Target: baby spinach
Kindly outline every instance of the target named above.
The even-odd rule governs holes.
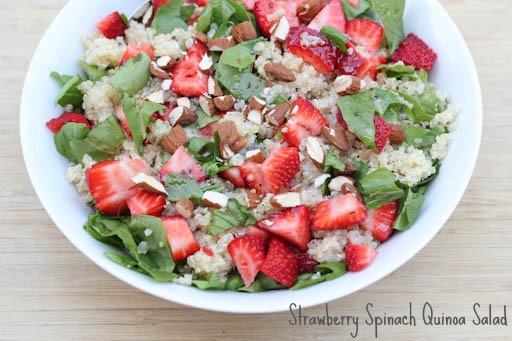
[[[349,130],[355,134],[368,147],[377,150],[375,143],[375,136],[374,115],[376,108],[374,100],[374,96],[372,91],[367,91],[349,96],[338,97],[337,104],[341,111],[344,119],[348,126]]]
[[[213,235],[217,235],[225,232],[233,228],[238,227],[242,227],[251,225],[255,224],[257,220],[249,209],[242,205],[235,199],[230,198],[228,202],[227,209],[225,210],[214,210],[212,213],[212,220],[208,228],[209,234]]]
[[[208,278],[193,280],[192,283],[193,285],[202,290],[225,290],[226,288],[226,284],[221,281],[216,273],[212,273]]]
[[[399,199],[403,196],[403,189],[397,186],[396,181],[396,176],[391,171],[386,168],[382,167],[370,173],[360,180],[358,185],[359,185],[364,201],[370,210],[377,208],[389,202]]]
[[[87,76],[87,79],[92,81],[95,82],[108,75],[108,70],[104,69],[101,69],[95,66],[82,62],[81,65],[84,71]]]
[[[62,155],[71,161],[75,163],[79,163],[83,160],[77,158],[81,156],[76,154],[72,148],[70,142],[76,140],[81,140],[85,138],[89,132],[89,128],[84,124],[69,122],[62,127],[59,132],[54,135],[54,141],[57,151]]]
[[[256,40],[247,41],[239,44],[224,51],[221,55],[219,62],[239,69],[245,69],[253,65],[256,55],[253,49],[255,44],[259,42],[264,41],[263,39],[254,39]]]
[[[261,79],[252,73],[252,65],[245,69],[240,69],[220,62],[217,66],[215,78],[228,92],[238,99],[249,100],[252,96],[259,97],[265,86],[265,82]]]
[[[60,75],[55,72],[53,72],[49,75],[56,80],[62,87],[58,94],[56,98],[55,103],[63,107],[70,105],[76,110],[80,110],[83,102],[83,95],[77,87],[85,80],[79,75],[72,76],[66,75]]]
[[[255,24],[254,17],[246,10],[244,5],[233,0],[210,0],[203,10],[196,24],[196,30],[206,33],[208,32],[214,23],[219,29],[222,25],[226,28],[222,32],[227,33],[229,27],[245,21],[250,21]]]
[[[341,0],[342,7],[346,18],[347,20],[351,20],[362,16],[367,13],[370,9],[370,0],[361,0],[360,3],[359,8],[354,6],[346,0]]]
[[[338,47],[340,51],[346,54],[348,54],[348,50],[346,46],[346,44],[349,39],[349,37],[343,33],[331,26],[323,26],[321,30],[320,29],[320,33],[324,35],[334,44]]]
[[[110,84],[122,93],[132,96],[136,95],[140,91],[146,86],[151,75],[149,70],[149,66],[151,61],[150,57],[146,53],[142,52],[137,55],[137,56],[130,59],[118,69],[110,79]]]
[[[323,170],[322,168],[323,173],[328,173],[333,174],[336,172],[344,172],[345,170],[345,163],[339,159],[336,155],[329,151],[327,151],[327,152],[324,159],[323,166]]]
[[[152,21],[151,26],[158,34],[165,34],[170,33],[177,28],[181,28],[186,30],[188,26],[186,22],[194,12],[194,5],[189,5],[183,6],[183,0],[174,0],[166,4],[159,7]]]
[[[203,194],[203,190],[197,181],[191,178],[184,176],[176,174],[167,174],[165,181],[165,185],[168,196],[168,201],[176,202],[183,198],[192,199],[197,201],[201,201]]]
[[[404,127],[405,140],[408,144],[420,149],[428,147],[435,143],[436,137],[442,134],[443,130],[437,127],[430,129],[423,128],[419,126],[408,125]]]
[[[372,7],[378,16],[384,29],[384,33],[388,43],[389,54],[392,54],[396,50],[398,46],[405,38],[403,24],[403,17],[405,6],[405,0],[371,0]]]
[[[425,195],[426,187],[421,187],[415,192],[409,188],[406,189],[404,194],[401,200],[399,210],[399,214],[395,221],[393,228],[397,230],[404,231],[408,229],[412,226],[419,214],[421,208],[425,199]]]
[[[384,64],[377,66],[377,70],[385,70],[387,76],[389,77],[396,78],[400,78],[404,76],[408,76],[411,79],[417,79],[415,68],[412,66],[406,65],[402,62],[396,62],[398,63],[390,64]]]
[[[340,277],[346,273],[346,267],[345,263],[333,261],[334,262],[328,262],[317,265],[316,271],[320,273],[320,276],[316,275],[316,273],[308,273],[300,274],[295,285],[290,290],[296,290],[311,286],[322,282],[331,280]]]

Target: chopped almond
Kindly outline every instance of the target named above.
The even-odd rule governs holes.
[[[184,218],[186,219],[191,218],[194,212],[194,205],[192,201],[186,198],[182,198],[175,204],[175,208],[178,214],[179,214]]]
[[[178,148],[188,142],[188,139],[184,130],[180,125],[176,125],[165,137],[162,143],[162,147],[167,151],[171,153],[175,153]]]
[[[253,40],[257,38],[257,33],[255,28],[251,21],[246,21],[234,26],[233,27],[231,32],[233,37],[237,43],[241,43],[241,42]]]
[[[296,78],[293,72],[289,69],[283,65],[278,63],[267,63],[264,67],[267,76],[272,78],[277,81],[289,82],[293,82],[297,79]]]

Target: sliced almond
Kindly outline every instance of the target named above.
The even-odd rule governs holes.
[[[189,108],[184,106],[178,106],[172,110],[169,115],[169,120],[171,124],[171,125],[175,126],[176,125],[180,125],[184,126],[189,125],[193,123],[197,120],[198,117],[196,113]]]
[[[205,73],[210,73],[211,70],[212,72],[213,66],[213,61],[211,57],[206,54],[204,55],[203,55],[201,60],[199,64],[198,65],[200,70],[207,72]]]
[[[150,2],[148,2],[143,5],[132,15],[132,19],[141,19],[151,6],[151,11],[152,9],[152,7]]]
[[[141,20],[143,25],[148,25],[153,15],[153,6],[150,6],[146,11],[143,16]]]
[[[219,123],[218,122],[217,130],[219,137],[219,141],[221,145],[225,144],[230,145],[232,144],[238,139],[239,135],[236,124],[232,121],[230,120],[226,120]]]
[[[303,184],[299,184],[295,186],[290,189],[290,191],[291,191],[299,193],[303,190],[304,187]]]
[[[261,204],[264,196],[259,194],[254,191],[247,189],[243,189],[244,197],[246,201],[248,209],[249,208],[254,208]]]
[[[207,44],[210,51],[214,52],[218,52],[223,51],[235,46],[235,42],[233,38],[234,37],[220,37],[222,38],[218,38],[210,39]]]
[[[160,104],[164,104],[165,103],[164,90],[158,90],[148,95],[146,98],[148,101]]]
[[[156,62],[156,63],[158,66],[166,71],[170,70],[175,66],[177,62],[173,60],[172,60],[170,56],[161,56]]]
[[[194,205],[192,201],[186,198],[183,198],[176,202],[175,206],[176,212],[184,218],[186,219],[191,218],[194,212]]]
[[[319,141],[316,137],[311,136],[306,138],[305,147],[306,145],[306,153],[317,167],[322,167],[324,161],[325,153],[323,148]]]
[[[329,3],[329,0],[305,0],[297,7],[297,11],[296,13],[298,18],[301,23],[305,25],[309,24],[312,20],[320,11],[323,7]]]
[[[350,145],[344,130],[341,126],[337,125],[333,129],[325,126],[322,127],[322,135],[327,141],[329,143],[333,145],[339,149],[343,151],[350,151]]]
[[[189,108],[191,108],[191,103],[189,98],[187,97],[180,97],[176,99],[176,102],[177,106],[181,106]]]
[[[331,191],[341,192],[342,188],[343,185],[348,183],[353,185],[354,182],[353,179],[343,176],[337,176],[331,180],[328,186]]]
[[[148,175],[144,173],[138,173],[137,175],[131,178],[131,181],[141,188],[149,192],[167,196],[168,195],[163,184],[153,177]]]
[[[210,96],[201,95],[199,98],[199,104],[204,113],[209,116],[213,116],[216,112],[216,109],[213,100]]]
[[[230,160],[235,154],[235,153],[228,144],[220,144],[219,148],[221,153],[221,157],[226,160]]]
[[[260,163],[264,162],[265,158],[263,153],[261,149],[255,149],[257,150],[252,150],[247,152],[246,155],[245,154],[247,160],[253,162]]]
[[[231,33],[234,39],[237,43],[241,43],[241,42],[253,40],[257,38],[257,33],[255,28],[251,21],[246,21],[232,27],[232,29]]]
[[[330,175],[328,174],[323,174],[314,179],[314,187],[317,188],[318,188],[324,185],[325,181],[329,178],[330,178]]]
[[[349,183],[344,183],[341,188],[341,193],[344,194],[350,194],[348,193],[355,195],[358,199],[362,200],[361,195],[357,189],[353,184]]]
[[[181,146],[182,146],[189,141],[184,130],[180,125],[176,125],[165,137],[162,142],[162,146],[167,152],[173,153]]]
[[[247,120],[255,124],[260,125],[262,124],[262,113],[258,110],[250,110],[247,115]]]
[[[156,62],[152,61],[150,64],[149,69],[151,74],[156,77],[162,79],[170,79],[171,77],[169,73],[159,66]]]
[[[287,193],[277,194],[273,196],[270,200],[271,205],[280,209],[294,207],[301,205],[301,198],[299,193],[295,192],[289,192]]]
[[[220,96],[213,99],[215,107],[220,111],[228,111],[232,109],[234,105],[235,100],[233,96],[234,95],[226,95],[224,96]]]
[[[236,140],[235,142],[230,145],[231,150],[235,152],[236,153],[238,152],[246,146],[248,140],[246,136],[239,136]]]
[[[220,209],[220,208],[227,207],[228,199],[228,197],[224,194],[219,192],[213,191],[206,191],[203,195],[202,200],[205,205],[209,207]]]
[[[333,84],[334,89],[337,94],[341,96],[350,95],[355,94],[360,92],[361,88],[362,80],[357,77],[349,75],[341,75],[336,78]]]
[[[214,77],[210,76],[208,79],[208,94],[214,96],[223,96],[223,91],[215,80]]]
[[[296,78],[293,72],[289,69],[283,65],[278,63],[267,63],[264,67],[265,72],[267,76],[272,78],[277,81],[289,82],[293,82],[297,79]]]
[[[249,107],[250,105],[250,109],[262,111],[265,106],[266,106],[266,102],[261,99],[258,98],[254,96],[250,99]]]
[[[194,34],[194,38],[199,41],[205,44],[207,44],[208,40],[208,38],[206,34],[202,32],[198,31],[195,31]]]
[[[277,24],[273,26],[271,32],[274,36],[276,38],[281,41],[285,41],[287,38],[289,34],[290,30],[290,25],[286,16],[282,16]]]
[[[242,113],[244,117],[247,117],[248,114],[251,110],[252,109],[248,106],[246,104],[242,110]]]
[[[405,135],[403,127],[399,124],[391,124],[391,134],[389,138],[389,140],[391,144],[400,145],[405,141]]]
[[[167,79],[163,80],[163,81],[161,85],[161,88],[165,91],[169,91],[171,89],[172,83],[172,79]]]
[[[289,104],[285,103],[281,103],[274,108],[266,115],[268,122],[274,126],[280,126],[284,123],[286,115],[289,109]]]

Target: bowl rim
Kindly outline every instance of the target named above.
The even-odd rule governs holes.
[[[58,213],[49,204],[36,177],[38,167],[31,155],[31,138],[29,131],[30,116],[28,110],[29,94],[29,84],[36,70],[34,61],[49,38],[49,34],[56,30],[57,24],[70,10],[73,4],[82,0],[71,0],[63,7],[47,29],[33,54],[27,73],[25,77],[20,107],[20,126],[19,130],[24,161],[32,185],[41,203],[50,217],[59,229],[78,250],[102,269],[124,282],[142,291],[166,300],[191,307],[213,311],[232,313],[266,313],[281,312],[289,310],[280,303],[282,296],[292,299],[307,295],[311,292],[315,293],[315,297],[301,303],[302,308],[310,307],[344,297],[362,289],[380,280],[406,263],[428,244],[444,225],[460,202],[468,185],[475,167],[481,143],[483,112],[480,83],[474,62],[469,49],[460,31],[446,10],[438,0],[425,0],[429,5],[434,7],[438,16],[449,26],[463,58],[470,68],[466,75],[477,91],[477,95],[474,99],[474,112],[478,116],[476,122],[477,136],[472,137],[476,147],[472,149],[467,161],[465,172],[459,179],[458,191],[454,194],[453,208],[446,210],[438,218],[436,227],[429,230],[425,233],[424,238],[412,247],[406,248],[404,253],[406,256],[395,262],[385,270],[372,268],[373,273],[370,279],[366,278],[357,286],[339,293],[333,293],[326,290],[311,290],[319,285],[297,291],[290,295],[288,291],[278,291],[253,294],[229,292],[236,298],[235,302],[224,302],[220,304],[215,298],[227,292],[204,291],[194,288],[185,287],[186,290],[178,290],[173,294],[160,290],[155,289],[159,283],[127,274],[127,270],[108,260],[102,253],[98,255],[90,251],[75,237],[60,226]],[[269,296],[271,303],[263,306],[248,304],[254,300],[247,296],[256,297]],[[195,290],[193,300],[186,293],[190,290]],[[132,3],[142,3],[144,0],[131,0]],[[207,298],[207,303],[201,302],[201,298]],[[172,283],[164,283],[165,285],[178,286]],[[344,276],[353,276],[353,274],[348,274]]]

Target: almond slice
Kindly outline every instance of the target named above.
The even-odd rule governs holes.
[[[190,108],[183,106],[178,106],[172,110],[169,115],[169,120],[171,124],[171,125],[175,126],[176,125],[180,125],[185,126],[194,123],[197,119],[198,118],[197,114],[190,109]]]
[[[261,149],[255,149],[257,150],[253,150],[246,152],[246,156],[247,160],[253,162],[260,163],[264,162],[265,158]]]
[[[179,214],[184,218],[186,219],[191,218],[194,212],[194,205],[192,201],[186,198],[182,198],[175,204],[175,208],[178,214]]]
[[[189,98],[187,97],[180,97],[176,99],[176,104],[179,106],[188,107],[186,108],[191,108],[191,103]]]
[[[206,34],[202,32],[198,31],[195,31],[194,34],[194,38],[199,41],[205,44],[207,44],[208,40],[208,38]]]
[[[350,95],[360,92],[361,88],[362,80],[357,77],[349,75],[341,75],[336,78],[333,84],[334,89],[337,94],[341,96]]]
[[[250,109],[262,111],[265,107],[266,106],[266,102],[261,99],[258,98],[254,96],[250,99],[249,107],[250,105]]]
[[[247,120],[257,125],[261,125],[263,120],[262,117],[262,113],[258,110],[250,110],[247,115]]]
[[[213,67],[213,61],[211,57],[206,54],[204,55],[203,55],[201,60],[199,64],[198,65],[200,70],[207,72],[205,73],[209,73],[212,71]]]
[[[235,42],[233,38],[234,37],[220,37],[222,38],[218,38],[210,39],[207,44],[210,51],[214,52],[218,52],[223,51],[235,46]]]
[[[280,209],[294,207],[301,205],[301,198],[299,193],[295,192],[289,192],[287,193],[277,194],[273,196],[270,200],[271,205]]]
[[[353,179],[343,176],[337,176],[331,180],[328,186],[328,188],[332,191],[340,192],[342,191],[342,187],[343,185],[348,183],[353,185],[354,183]]]
[[[282,16],[277,24],[278,25],[273,26],[271,32],[273,34],[275,38],[281,41],[285,41],[287,38],[289,34],[290,30],[290,25],[286,16]]]
[[[208,116],[212,116],[216,113],[216,109],[213,100],[210,96],[201,95],[199,98],[199,104],[204,113]]]
[[[184,130],[180,125],[176,125],[165,137],[162,142],[162,146],[167,152],[173,153],[181,146],[182,146],[189,141]]]
[[[160,104],[164,104],[165,103],[164,90],[158,90],[148,95],[146,98],[148,101]]]
[[[329,3],[329,0],[304,0],[297,8],[297,16],[302,24],[306,25],[310,23],[313,19],[320,11],[324,7]]]
[[[318,139],[312,136],[306,138],[305,147],[306,145],[306,152],[307,154],[316,166],[321,168],[323,164],[324,160],[325,154],[324,150]]]
[[[264,67],[265,72],[268,77],[272,77],[273,79],[277,81],[289,82],[293,82],[297,79],[296,78],[293,72],[289,69],[283,65],[278,63],[267,63]]]
[[[330,175],[328,174],[323,174],[314,179],[314,187],[317,188],[318,188],[324,185],[325,181],[329,178],[330,178]]]
[[[217,130],[219,137],[219,141],[221,145],[228,144],[226,145],[230,145],[232,144],[238,139],[239,135],[236,124],[232,121],[230,120],[226,120],[219,123],[218,122]]]
[[[231,33],[233,37],[237,43],[241,43],[241,42],[253,40],[257,38],[257,33],[255,28],[251,21],[246,21],[232,27]]]
[[[361,195],[357,189],[353,184],[349,183],[344,183],[341,188],[341,193],[344,194],[352,194],[358,198],[358,199],[362,200],[362,199]]]
[[[144,173],[138,173],[137,175],[131,178],[131,181],[141,188],[147,191],[147,192],[154,193],[167,196],[168,195],[163,184],[153,177],[148,175]]]
[[[213,191],[206,191],[203,195],[202,200],[205,205],[209,207],[220,209],[220,208],[227,207],[228,201],[228,197],[224,194],[219,192]]]
[[[239,136],[235,142],[230,145],[231,150],[236,153],[243,149],[246,145],[248,140],[246,136]]]
[[[223,96],[223,91],[215,80],[214,77],[210,76],[208,79],[208,94],[214,96]]]
[[[327,141],[329,143],[333,145],[339,149],[343,151],[350,151],[350,145],[344,130],[341,126],[337,125],[333,128],[329,128],[325,126],[322,127],[322,135]]]
[[[285,103],[281,103],[271,110],[266,116],[267,119],[270,124],[274,126],[281,126],[284,122],[287,113],[290,107],[289,104]]]
[[[215,107],[220,111],[228,111],[233,108],[235,101],[233,95],[226,95],[224,96],[220,96],[213,99]]]
[[[160,79],[170,79],[171,77],[169,73],[159,66],[156,62],[152,61],[150,64],[149,69],[151,74],[156,77]]]
[[[254,191],[247,189],[243,189],[244,197],[248,208],[254,208],[261,204],[264,196],[259,194]]]

